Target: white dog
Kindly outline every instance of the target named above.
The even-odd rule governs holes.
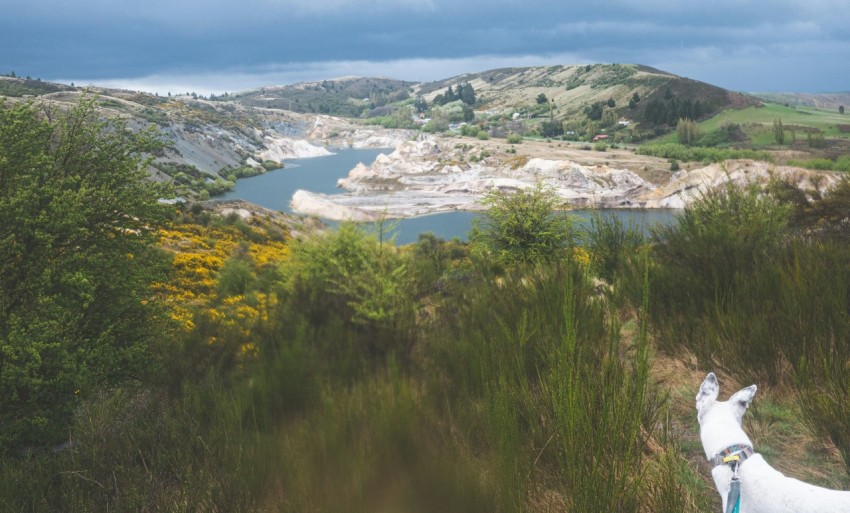
[[[756,386],[752,385],[737,392],[726,402],[717,401],[719,388],[716,376],[710,372],[700,387],[696,400],[701,440],[707,457],[713,464],[712,474],[716,487],[722,498],[724,512],[737,511],[741,513],[850,513],[850,492],[830,490],[812,485],[785,476],[770,466],[760,455],[753,452],[751,441],[742,428],[742,419],[756,392]]]

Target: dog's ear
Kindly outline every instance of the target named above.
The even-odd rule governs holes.
[[[751,403],[757,390],[756,385],[752,385],[743,389],[742,389],[731,396],[728,402],[734,407],[739,420],[741,419]]]
[[[717,379],[714,373],[709,373],[701,385],[698,393],[696,396],[696,406],[698,411],[702,411],[706,407],[713,403],[717,399],[719,391],[719,387]]]

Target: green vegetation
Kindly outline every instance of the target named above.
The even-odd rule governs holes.
[[[720,507],[696,431],[692,397],[707,369],[735,382],[765,385],[744,422],[758,438],[759,452],[799,477],[837,488],[850,485],[850,389],[847,385],[850,341],[850,179],[824,196],[777,181],[764,189],[729,187],[696,201],[671,225],[644,232],[601,214],[580,234],[543,186],[517,191],[493,191],[468,245],[423,234],[415,244],[397,248],[385,222],[370,228],[343,222],[337,230],[291,237],[288,229],[267,215],[220,218],[196,206],[181,211],[158,205],[159,188],[145,180],[140,152],[151,141],[95,117],[89,100],[72,111],[44,118],[29,104],[0,110],[0,287],[0,375],[5,393],[0,399],[0,511],[441,511],[454,512],[551,511],[694,512]]]
[[[699,138],[699,125],[692,120],[685,118],[680,118],[677,123],[676,130],[679,143],[686,146],[690,146],[695,143],[696,143]]]
[[[98,120],[95,100],[88,97],[67,113],[46,112],[26,103],[0,109],[0,317],[0,383],[4,392],[0,398],[0,452],[16,451],[33,444],[57,443],[67,437],[67,425],[75,408],[104,389],[150,372],[150,357],[158,335],[157,309],[147,301],[149,284],[163,273],[163,259],[153,246],[153,231],[162,218],[157,201],[165,191],[146,179],[144,154],[158,144],[149,131],[133,135],[120,122]]]
[[[434,99],[433,104],[436,106],[442,106],[454,102],[459,101],[466,105],[473,106],[476,102],[476,94],[472,85],[468,83],[457,84],[456,89],[454,90],[450,84],[445,93],[437,95]]]
[[[367,78],[354,78],[301,84],[276,88],[264,88],[236,95],[216,98],[218,100],[231,100],[247,106],[282,109],[298,112],[327,114],[355,118],[363,116],[370,117],[370,111],[395,103],[410,99],[408,89],[413,83],[389,79]]]
[[[701,161],[705,163],[716,162],[720,162],[732,159],[748,159],[761,160],[770,162],[774,159],[768,151],[726,149],[703,147],[689,147],[678,144],[662,144],[660,145],[643,145],[636,150],[638,154],[654,156],[669,159],[674,159],[682,161]]]
[[[572,245],[571,222],[567,216],[556,212],[559,197],[539,183],[529,190],[505,191],[494,189],[486,195],[482,202],[488,209],[485,215],[474,220],[473,228],[470,237],[473,252],[483,261],[494,262],[509,266],[519,263],[561,258],[565,248]]]
[[[846,385],[846,366],[850,358],[850,347],[846,344],[850,321],[847,314],[847,285],[845,279],[848,265],[845,230],[838,226],[846,214],[849,183],[845,180],[829,197],[806,200],[786,184],[773,184],[770,196],[754,189],[744,190],[732,187],[711,195],[687,209],[677,225],[657,231],[654,248],[658,267],[651,280],[653,325],[657,328],[659,347],[673,354],[692,351],[702,366],[724,370],[742,381],[797,387],[804,417],[820,436],[830,439],[844,455],[844,464],[850,470],[848,439],[843,435],[850,426],[846,408],[850,393]]]
[[[850,156],[845,155],[833,160],[826,158],[816,158],[803,161],[793,160],[789,160],[787,164],[802,167],[814,170],[847,172],[850,173]]]
[[[822,132],[826,137],[847,137],[847,133],[840,132],[839,125],[847,122],[838,112],[820,110],[807,107],[787,107],[783,105],[767,103],[760,107],[749,107],[742,109],[726,109],[714,116],[699,123],[700,131],[705,134],[718,130],[724,125],[733,124],[739,125],[749,138],[754,146],[761,146],[774,144],[776,139],[773,124],[777,119],[781,119],[786,136],[788,132],[795,132],[806,133],[810,131]],[[674,141],[674,137],[666,136],[655,141],[661,144]]]
[[[785,130],[783,126],[781,118],[778,118],[773,121],[774,136],[776,143],[780,145],[785,144]]]
[[[16,78],[13,76],[6,79],[0,78],[0,97],[10,97],[37,96],[62,91],[74,90],[76,88],[48,82],[44,82],[39,79],[23,78]]]
[[[824,171],[850,171],[846,143],[840,139],[846,139],[849,132],[841,122],[841,114],[802,107],[795,108],[774,104],[767,104],[763,106],[736,110],[728,109],[709,119],[698,123],[688,120],[679,120],[676,136],[666,135],[640,147],[638,153],[685,161],[702,161],[706,163],[733,158],[747,158],[763,160]],[[808,159],[788,159],[788,155],[777,151],[769,152],[783,146],[808,155]],[[673,144],[676,140],[680,145]]]

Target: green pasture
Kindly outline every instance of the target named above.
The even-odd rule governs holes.
[[[716,130],[725,123],[735,123],[740,124],[743,130],[750,138],[752,146],[761,146],[774,144],[773,121],[780,118],[787,131],[791,131],[794,125],[815,128],[821,130],[826,138],[833,137],[850,138],[850,133],[841,133],[838,129],[838,124],[850,124],[850,114],[841,114],[837,111],[822,110],[809,107],[787,107],[781,104],[767,103],[760,107],[750,107],[743,109],[728,109],[711,118],[699,123],[701,133],[706,134]],[[677,142],[677,136],[674,131],[653,141],[652,144],[661,144]],[[806,135],[803,131],[798,131],[797,135],[798,139],[805,139]]]

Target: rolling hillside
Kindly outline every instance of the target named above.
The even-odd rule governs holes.
[[[475,110],[482,113],[510,116],[516,112],[527,118],[539,117],[578,122],[588,118],[589,111],[596,105],[598,117],[606,110],[612,110],[616,119],[625,118],[640,125],[643,130],[674,126],[678,117],[707,118],[724,109],[760,105],[759,99],[645,66],[629,64],[598,64],[519,68],[506,68],[462,75],[426,83],[417,83],[377,78],[346,78],[284,86],[267,87],[233,95],[230,99],[244,106],[272,108],[295,111],[365,118],[385,115],[397,106],[412,104],[418,97],[431,104],[451,87],[470,83],[476,94]],[[545,103],[537,99],[545,95]]]
[[[543,114],[550,115],[563,120],[584,119],[586,109],[602,102],[618,116],[653,126],[675,124],[675,113],[684,112],[686,102],[693,106],[699,103],[696,119],[708,117],[727,107],[742,107],[761,103],[756,98],[733,92],[705,83],[681,77],[646,66],[627,64],[597,64],[503,69],[465,75],[418,86],[414,92],[430,100],[453,84],[468,83],[474,87],[482,109],[504,112],[511,111],[525,113],[535,110],[538,96],[543,94],[551,104],[542,109]],[[670,116],[653,116],[652,110],[659,105],[669,106],[674,103],[678,106],[670,110]]]

